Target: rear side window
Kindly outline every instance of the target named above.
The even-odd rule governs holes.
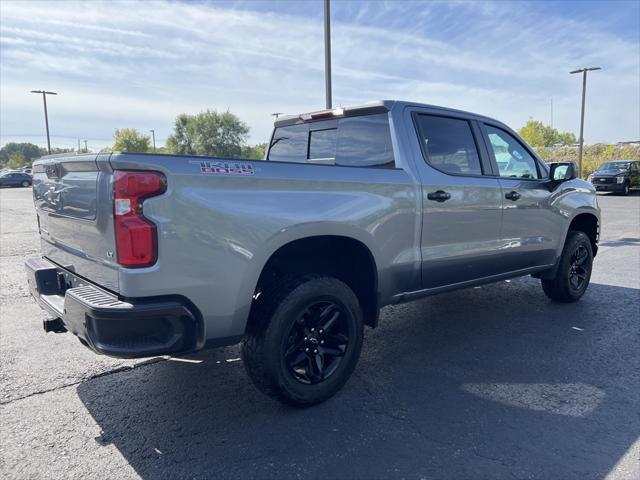
[[[478,151],[470,124],[467,120],[429,115],[417,115],[420,139],[429,164],[440,171],[451,174],[474,175],[482,175]]]
[[[344,166],[394,168],[395,165],[387,113],[341,118],[309,123],[276,128],[267,159],[275,161],[339,165]]]

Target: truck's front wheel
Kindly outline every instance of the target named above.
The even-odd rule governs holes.
[[[569,231],[554,279],[542,279],[541,283],[545,294],[551,299],[559,302],[570,303],[579,300],[585,292],[589,284],[592,270],[593,256],[592,246],[589,237],[581,231]]]
[[[308,406],[324,401],[336,393],[345,383],[352,373],[359,357],[363,338],[363,328],[362,313],[357,297],[349,287],[338,279],[322,276],[308,276],[291,279],[278,288],[260,295],[253,307],[247,335],[242,347],[242,355],[247,372],[257,387],[267,394],[287,403],[299,406]]]

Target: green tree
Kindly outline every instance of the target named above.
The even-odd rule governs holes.
[[[577,143],[577,141],[576,137],[573,133],[569,132],[565,132],[559,133],[556,131],[557,135],[553,144],[572,145],[576,143]]]
[[[235,115],[228,111],[220,113],[216,111],[207,110],[196,115],[180,114],[175,121],[173,134],[168,137],[166,144],[168,151],[175,154],[182,154],[227,157],[231,158],[240,157],[249,132],[249,127]]]
[[[253,146],[249,145],[242,146],[241,153],[241,158],[255,160],[260,160],[264,159],[267,143],[261,143]]]
[[[519,135],[529,143],[533,147],[550,147],[556,144],[570,145],[576,142],[575,134],[568,132],[560,132],[556,129],[545,125],[542,122],[531,119],[529,119],[525,126],[518,131]]]
[[[76,151],[72,148],[62,148],[56,147],[51,149],[51,154],[58,154],[74,152]]]
[[[30,163],[24,156],[23,152],[18,151],[12,154],[9,159],[7,166],[10,169],[19,169],[29,165]]]
[[[125,128],[123,129],[115,129],[114,136],[115,141],[113,147],[113,151],[128,152],[137,152],[137,153],[150,151],[150,137],[142,134],[135,128]]]
[[[0,150],[0,167],[4,167],[8,165],[11,158],[14,158],[14,162],[20,161],[25,165],[29,164],[34,160],[46,154],[46,150],[32,143],[17,143],[11,142],[3,146]]]

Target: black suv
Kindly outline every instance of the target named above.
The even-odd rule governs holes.
[[[20,172],[8,172],[0,174],[0,187],[16,187],[20,186],[24,187],[28,187],[32,185],[32,177],[28,173]]]
[[[593,184],[597,191],[610,191],[628,195],[631,188],[640,188],[640,161],[622,160],[617,160],[604,163],[597,168],[588,178],[588,181]]]

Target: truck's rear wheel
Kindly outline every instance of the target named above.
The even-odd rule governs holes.
[[[284,282],[281,287],[260,295],[253,308],[247,335],[242,347],[242,355],[247,372],[256,386],[265,393],[289,404],[300,406],[308,406],[324,401],[336,393],[345,383],[352,373],[359,357],[363,338],[363,328],[362,313],[357,297],[349,287],[335,278],[319,276],[308,276]]]
[[[574,302],[580,299],[585,292],[589,284],[592,268],[593,257],[591,241],[585,233],[571,230],[568,234],[556,274],[555,279],[541,279],[542,287],[546,295],[553,300],[566,303]]]

